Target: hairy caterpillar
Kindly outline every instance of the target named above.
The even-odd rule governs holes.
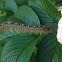
[[[19,23],[11,22],[7,21],[9,22],[6,22],[1,25],[0,26],[0,32],[2,32],[6,30],[11,30],[16,31],[17,30],[19,32],[23,32],[36,33],[37,34],[38,33],[42,34],[43,32],[45,34],[53,32],[53,29],[51,27],[43,26],[34,26],[21,24]]]

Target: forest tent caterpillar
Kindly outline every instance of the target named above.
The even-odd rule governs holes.
[[[6,22],[1,25],[0,26],[0,32],[6,31],[7,30],[11,30],[21,32],[26,32],[40,34],[38,33],[43,34],[41,33],[46,34],[53,32],[53,29],[51,27],[43,26],[34,26],[21,24],[19,23],[11,22],[7,21],[9,22]]]

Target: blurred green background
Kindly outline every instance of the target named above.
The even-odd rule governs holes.
[[[62,4],[62,0],[50,0],[57,6],[61,6]]]

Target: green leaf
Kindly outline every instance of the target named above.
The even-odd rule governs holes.
[[[2,31],[2,33],[0,33],[0,62],[1,62],[1,54],[2,48],[5,44],[5,42],[6,44],[8,40],[13,36],[17,35],[18,33],[19,32],[11,31]]]
[[[1,53],[1,62],[29,62],[30,57],[33,51],[38,40],[39,36],[33,35],[28,34],[30,33],[22,33],[20,34],[10,38],[9,40],[4,46]]]
[[[61,6],[57,8],[59,12],[60,11],[62,10],[62,6]]]
[[[31,57],[29,62],[36,62],[36,55],[35,57],[34,52]]]
[[[56,4],[56,6],[62,6],[62,0],[54,0]]]
[[[29,6],[25,5],[21,6],[15,14],[15,17],[19,18],[21,20],[27,24],[32,25],[40,25],[40,22],[37,15],[36,14]]]
[[[54,50],[54,56],[52,60],[52,62],[61,62],[62,60],[62,45],[60,45],[57,41],[57,43]]]
[[[53,25],[54,22],[58,22],[58,21],[60,18],[61,17],[60,12],[58,12],[54,5],[48,0],[29,0],[29,6],[31,6],[38,16],[40,20],[42,26],[43,25],[48,25],[46,26],[51,25]]]
[[[10,31],[12,30],[8,31],[2,31],[2,33],[0,33],[0,46],[2,46],[7,42],[9,38],[18,34],[18,32],[14,31]]]
[[[5,2],[4,9],[8,11],[12,11],[10,12],[16,13],[17,9],[17,5],[16,5],[15,1],[11,0],[5,0]]]
[[[3,7],[2,1],[1,0],[0,3],[0,11]]]
[[[0,45],[0,62],[1,62],[1,55],[2,47]]]
[[[14,0],[17,4],[19,6],[28,4],[28,0]]]
[[[37,62],[51,62],[53,57],[54,49],[54,48],[56,44],[56,40],[57,42],[56,38],[56,34],[54,33],[50,34],[49,34],[45,36],[38,46],[37,58]]]
[[[0,24],[1,24],[6,21],[7,21],[8,17],[6,16],[0,16]]]
[[[8,20],[12,21],[17,23],[18,21],[18,23],[27,24],[21,20],[20,19],[15,17],[16,16],[11,16],[11,18],[10,16]]]

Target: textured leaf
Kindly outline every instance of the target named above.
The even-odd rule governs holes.
[[[30,25],[40,25],[40,22],[37,15],[36,14],[29,6],[25,5],[21,6],[15,14],[15,17],[19,18],[21,20],[26,23]]]
[[[10,16],[8,20],[12,21],[17,23],[18,21],[18,23],[27,24],[21,20],[20,19],[15,17],[16,16],[11,16],[11,18]]]
[[[8,17],[4,16],[0,16],[0,24],[1,24],[6,21],[7,21]]]
[[[42,25],[49,25],[49,26],[53,25],[54,22],[58,22],[59,18],[61,17],[60,12],[58,12],[54,5],[48,0],[29,0],[29,6],[31,6],[38,16]]]
[[[54,50],[54,56],[52,62],[61,62],[62,60],[62,45],[60,45],[57,41],[57,43]]]
[[[14,31],[2,31],[2,33],[0,33],[0,62],[1,62],[1,52],[2,48],[7,41],[13,36],[17,35],[18,33]]]
[[[5,3],[4,8],[9,11],[12,11],[14,14],[17,10],[17,6],[16,3],[12,0],[5,0]]]
[[[14,31],[2,31],[2,33],[0,33],[0,46],[2,46],[7,42],[9,38],[18,34],[18,32]]]
[[[1,57],[1,62],[29,62],[30,57],[33,51],[36,44],[36,42],[37,42],[39,37],[34,35],[29,35],[29,33],[22,33],[20,34],[15,36],[9,39],[9,40],[4,46],[2,50]]]
[[[51,62],[52,60],[54,48],[56,44],[56,34],[54,33],[52,34],[50,34],[46,35],[38,46],[37,61],[38,62],[49,62],[47,61]]]
[[[18,6],[28,4],[28,0],[14,0],[17,4]]]

